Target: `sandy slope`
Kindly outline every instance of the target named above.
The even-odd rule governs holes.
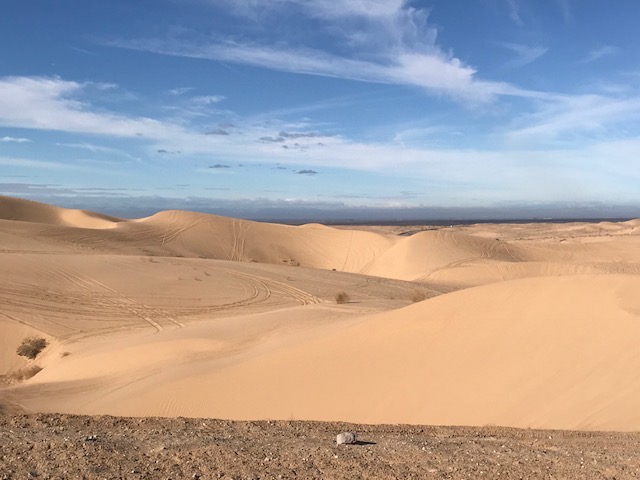
[[[96,229],[109,228],[114,228],[118,222],[122,222],[122,219],[117,218],[93,212],[82,210],[64,209],[32,201],[3,196],[0,196],[0,219],[7,220],[12,220],[24,222],[41,223],[55,225],[64,225],[82,228],[92,228]]]
[[[637,403],[640,398],[640,353],[636,347],[640,332],[640,301],[632,296],[640,287],[640,278],[618,275],[610,277],[586,276],[576,278],[530,279],[465,290],[388,313],[341,320],[327,307],[301,307],[288,311],[234,319],[232,323],[202,324],[188,329],[77,351],[55,368],[47,369],[34,379],[27,404],[41,410],[147,416],[217,416],[242,419],[271,418],[337,419],[368,423],[404,423],[476,425],[495,424],[528,427],[633,430],[640,428]],[[59,390],[59,397],[40,398],[38,386],[76,381]],[[101,384],[107,375],[119,377],[117,383]],[[77,392],[85,386],[92,394],[77,398]]]
[[[382,423],[446,424],[629,430],[640,428],[640,415],[633,410],[640,400],[640,357],[635,348],[640,336],[640,248],[639,221],[592,224],[480,225],[421,232],[410,236],[309,225],[298,227],[251,222],[174,210],[138,220],[123,220],[89,212],[68,210],[0,196],[0,374],[11,374],[29,363],[13,354],[22,337],[38,332],[52,343],[35,363],[45,368],[32,379],[0,392],[28,410],[96,414],[318,419]],[[339,306],[332,300],[341,289],[351,294],[352,302]]]

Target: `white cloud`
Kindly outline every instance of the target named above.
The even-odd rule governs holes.
[[[527,92],[501,82],[475,80],[476,71],[472,67],[464,65],[460,60],[438,51],[424,53],[407,51],[396,52],[377,62],[343,57],[310,48],[292,48],[283,46],[248,44],[229,41],[204,45],[168,40],[156,39],[119,42],[111,42],[113,46],[153,52],[160,54],[240,63],[293,73],[326,76],[375,83],[408,85],[477,102],[489,101],[496,95],[527,95]]]
[[[368,82],[411,86],[477,103],[490,101],[497,95],[528,95],[513,85],[478,79],[476,69],[443,50],[436,44],[437,29],[428,24],[428,10],[413,8],[405,0],[320,0],[312,2],[304,0],[244,0],[227,5],[238,13],[250,15],[257,10],[261,15],[294,7],[303,15],[316,18],[323,22],[325,34],[329,36],[325,47],[313,42],[305,44],[298,34],[295,45],[288,43],[286,31],[270,41],[271,23],[255,20],[265,31],[259,42],[217,37],[196,40],[184,36],[168,35],[162,38],[115,40],[106,43],[111,46],[152,52],[158,54],[205,59],[243,64],[293,73],[326,76]],[[532,61],[545,52],[540,50],[529,50],[526,61]],[[327,45],[341,45],[338,50]]]
[[[180,128],[153,119],[141,117],[130,117],[113,113],[98,113],[91,110],[91,105],[78,99],[88,84],[65,80],[55,77],[2,77],[0,81],[0,125],[9,127],[97,134],[107,136],[161,138],[180,133]]]
[[[590,63],[598,60],[604,57],[618,54],[621,50],[617,47],[613,46],[604,46],[593,49],[579,62],[581,63]]]
[[[312,1],[306,0],[210,0],[209,3],[218,4],[223,3],[237,14],[253,18],[270,11],[280,11],[287,9],[296,8],[316,18],[330,19],[338,17],[364,16],[369,17],[387,17],[394,14],[406,5],[407,0],[316,0]]]
[[[189,102],[194,105],[205,107],[214,104],[218,103],[224,100],[225,97],[220,95],[208,95],[206,96],[200,96],[190,97]]]
[[[507,134],[512,141],[534,142],[545,145],[555,140],[571,135],[590,133],[607,133],[613,136],[617,135],[615,128],[633,121],[640,121],[640,97],[613,97],[593,94],[559,97],[553,102],[546,105],[533,114],[525,116],[519,120],[526,125],[515,128]]]
[[[330,168],[383,173],[389,171],[410,173],[412,179],[428,179],[441,185],[456,186],[467,194],[489,199],[512,198],[518,200],[561,198],[586,199],[608,194],[612,199],[618,177],[637,178],[637,140],[604,143],[596,138],[579,145],[553,142],[570,134],[605,131],[625,122],[640,121],[640,98],[617,98],[600,95],[558,96],[545,98],[537,113],[521,117],[520,123],[504,134],[512,143],[481,149],[407,147],[394,142],[373,142],[357,141],[338,135],[322,135],[322,129],[310,125],[287,124],[272,118],[258,124],[251,120],[236,119],[240,135],[208,135],[174,123],[105,112],[77,99],[83,88],[82,84],[57,78],[0,78],[0,123],[7,126],[133,138],[138,131],[143,133],[144,146],[152,157],[158,149],[182,152],[175,158],[210,161],[212,153],[226,162],[249,163],[258,159],[266,164],[299,165],[315,170]],[[79,165],[0,157],[0,165],[27,168],[80,168]],[[103,153],[113,152],[109,147],[79,141],[65,146]],[[586,189],[578,194],[563,185],[571,182]],[[283,142],[259,142],[259,138],[283,136]],[[466,82],[453,74],[449,82]],[[634,194],[623,189],[623,193],[631,198]],[[284,136],[281,132],[298,132]],[[413,75],[420,76],[417,68]],[[449,196],[442,201],[451,202]]]
[[[0,142],[9,143],[27,143],[31,142],[31,140],[26,138],[19,138],[7,136],[0,138]]]
[[[296,3],[307,8],[316,15],[326,18],[346,16],[388,17],[395,14],[409,3],[405,0],[319,0],[310,2],[302,0],[289,0],[293,3]]]
[[[169,90],[168,93],[175,96],[181,96],[194,89],[191,87],[180,87],[182,88],[177,88]]]

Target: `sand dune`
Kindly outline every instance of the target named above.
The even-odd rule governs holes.
[[[19,215],[31,222],[51,224],[55,227],[37,231],[38,236],[58,242],[116,254],[172,256],[290,265],[372,275],[408,281],[425,279],[433,272],[466,264],[494,262],[522,262],[540,259],[547,261],[563,257],[563,253],[539,247],[511,245],[501,241],[447,231],[425,232],[408,237],[402,237],[362,231],[331,228],[320,225],[291,226],[245,221],[205,214],[181,211],[168,211],[134,221],[118,221],[94,214],[29,203],[24,205],[12,198],[0,213],[0,218],[14,218]],[[12,207],[18,214],[7,213]],[[103,231],[107,224],[112,230]]]
[[[36,363],[44,369],[30,380],[0,389],[0,398],[5,395],[27,410],[98,414],[338,420],[374,423],[417,423],[623,430],[639,430],[640,358],[636,346],[640,333],[640,222],[507,225],[475,225],[426,231],[403,237],[381,228],[375,231],[308,225],[298,227],[254,222],[183,211],[162,212],[144,219],[124,220],[81,210],[71,210],[0,196],[0,376]],[[16,346],[30,334],[47,338],[51,344],[34,363],[14,354]],[[339,291],[348,292],[352,301],[338,306],[334,298]]]
[[[118,222],[124,220],[113,217],[93,212],[82,210],[65,209],[31,201],[4,196],[0,196],[0,219],[56,225],[73,226],[73,227],[98,229],[107,228],[114,228]]]
[[[640,428],[638,371],[640,363],[637,341],[640,336],[640,302],[629,295],[640,287],[640,277],[622,276],[585,276],[578,278],[530,279],[474,288],[439,297],[389,313],[333,323],[327,321],[331,312],[293,311],[284,316],[269,314],[241,320],[244,328],[276,329],[279,333],[245,349],[230,351],[225,326],[202,325],[190,332],[168,332],[165,337],[149,337],[126,344],[77,353],[63,368],[45,370],[31,386],[30,403],[39,409],[140,416],[216,416],[239,419],[274,418],[338,419],[366,423],[406,423],[476,425],[495,424],[525,427],[632,430]],[[42,402],[38,389],[63,381],[57,396]],[[135,366],[116,361],[121,353],[135,353],[140,360]],[[84,387],[77,379],[94,379],[85,385],[92,392],[78,401],[77,392]],[[119,367],[119,380],[99,385]],[[300,328],[301,318],[316,318],[312,327]]]
[[[498,240],[482,238],[444,230],[418,233],[409,237],[402,237],[393,247],[388,249],[365,271],[369,274],[408,280],[423,280],[435,272],[465,265],[503,263],[518,263],[532,261],[542,256],[548,261],[559,256],[551,250],[544,250],[541,254],[531,247],[515,246]]]

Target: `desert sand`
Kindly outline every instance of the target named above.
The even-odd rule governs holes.
[[[0,374],[5,380],[0,392],[2,405],[28,412],[131,416],[202,417],[244,420],[312,420],[356,422],[630,431],[640,429],[640,294],[640,221],[549,224],[485,224],[424,229],[412,227],[410,236],[391,229],[335,228],[319,225],[290,226],[253,222],[182,211],[162,212],[147,218],[131,220],[0,196]],[[45,337],[50,345],[33,361],[17,355],[16,349],[27,336]],[[27,380],[17,381],[19,374],[35,364],[43,370]],[[338,305],[335,299],[338,292],[346,292],[351,300]]]

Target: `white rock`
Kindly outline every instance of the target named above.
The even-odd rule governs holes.
[[[337,445],[346,444],[355,444],[357,441],[357,437],[355,432],[345,432],[338,434],[336,437],[336,441]]]

